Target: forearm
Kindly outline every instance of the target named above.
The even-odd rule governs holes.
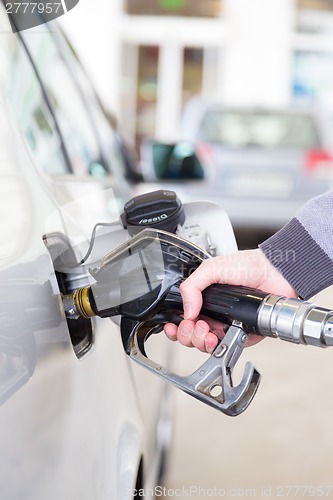
[[[302,298],[307,299],[327,287],[333,284],[333,191],[329,191],[305,204],[292,220],[278,232],[259,246],[269,260],[281,273],[299,294]]]

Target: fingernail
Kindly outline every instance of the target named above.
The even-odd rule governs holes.
[[[204,342],[205,342],[206,351],[209,353],[213,353],[211,352],[214,350],[214,346],[212,344],[209,340],[205,338]]]
[[[190,303],[186,303],[185,305],[184,303],[184,317],[185,319],[189,319],[191,317],[192,313],[192,307]]]
[[[182,326],[181,329],[181,333],[184,337],[188,337],[192,335],[193,329],[189,326]]]
[[[196,326],[196,327],[194,331],[194,333],[195,337],[200,338],[202,337],[205,331],[201,326],[197,325]]]

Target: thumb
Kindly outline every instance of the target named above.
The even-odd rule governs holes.
[[[202,299],[202,291],[208,286],[217,282],[212,272],[213,266],[212,260],[206,260],[180,285],[180,290],[182,298],[184,311],[184,319],[194,320],[199,314],[202,307],[203,300]]]

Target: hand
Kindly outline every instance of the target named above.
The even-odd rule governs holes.
[[[212,353],[218,342],[225,334],[223,324],[206,318],[200,318],[199,314],[202,306],[202,291],[211,284],[218,283],[240,285],[259,289],[267,292],[290,297],[297,297],[297,293],[282,275],[270,262],[259,248],[258,249],[241,251],[235,253],[206,260],[179,286],[184,306],[184,320],[177,326],[171,323],[165,325],[164,330],[168,338],[174,341],[178,340],[183,345],[190,347],[195,347],[201,351]],[[252,345],[262,339],[262,336],[250,335],[247,345]]]

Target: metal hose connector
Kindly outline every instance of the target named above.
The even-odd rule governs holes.
[[[84,288],[79,288],[73,293],[64,296],[63,299],[64,308],[67,319],[77,319],[81,317],[88,319],[96,315],[91,306],[89,297],[89,293],[90,287],[82,287]]]
[[[263,301],[258,311],[257,325],[258,331],[261,335],[272,337],[298,344],[312,345],[319,347],[326,347],[333,344],[333,311],[319,307],[310,302],[297,299],[289,299],[275,295],[268,295]]]

